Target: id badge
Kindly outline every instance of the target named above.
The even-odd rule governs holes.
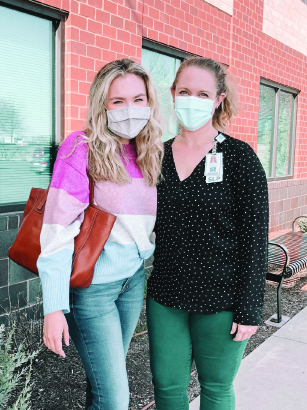
[[[223,180],[223,154],[221,153],[217,153],[213,154],[207,154],[206,157],[205,171],[206,181],[207,183],[222,182]]]

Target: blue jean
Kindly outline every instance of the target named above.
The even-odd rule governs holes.
[[[143,264],[132,277],[124,280],[103,284],[93,284],[85,289],[71,289],[71,312],[66,314],[70,335],[78,351],[87,375],[86,410],[128,410],[129,402],[129,391],[126,367],[126,357],[129,345],[137,323],[143,303],[145,275]]]

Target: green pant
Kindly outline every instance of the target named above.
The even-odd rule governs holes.
[[[156,302],[148,296],[147,301],[147,314],[150,355],[150,362],[153,379],[156,406],[157,410],[189,410],[189,403],[187,389],[189,385],[192,360],[194,359],[197,369],[201,389],[200,410],[235,410],[235,401],[233,387],[233,381],[240,365],[247,341],[239,342],[232,341],[233,337],[230,333],[234,313],[226,311],[210,315],[195,314],[173,308],[166,307]]]

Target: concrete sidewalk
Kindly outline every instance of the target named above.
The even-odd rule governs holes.
[[[263,343],[258,347],[243,360],[234,384],[236,396],[236,410],[307,410],[307,307],[306,307]],[[190,410],[199,410],[199,397],[190,404]]]

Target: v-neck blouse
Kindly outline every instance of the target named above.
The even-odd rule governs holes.
[[[165,143],[165,153],[162,168],[162,180],[158,186],[158,208],[155,228],[156,238],[156,248],[154,256],[154,268],[148,282],[148,293],[157,302],[163,305],[201,314],[213,314],[233,307],[235,323],[250,325],[261,325],[263,301],[267,263],[268,214],[268,194],[266,176],[260,161],[250,146],[244,142],[223,134],[226,138],[224,142],[217,144],[217,152],[223,152],[223,181],[216,183],[206,183],[205,170],[205,157],[200,161],[189,176],[181,181],[177,172],[172,152],[173,139]]]
[[[173,163],[175,172],[177,176],[179,182],[181,183],[185,181],[192,176],[192,175],[196,170],[198,166],[201,166],[201,163],[206,160],[206,155],[211,153],[212,153],[212,149],[209,150],[207,154],[202,158],[194,168],[190,174],[190,175],[185,178],[186,179],[181,180],[180,178],[177,170],[175,161],[172,148],[172,144],[174,141],[174,139],[171,140],[170,153],[171,159]]]

